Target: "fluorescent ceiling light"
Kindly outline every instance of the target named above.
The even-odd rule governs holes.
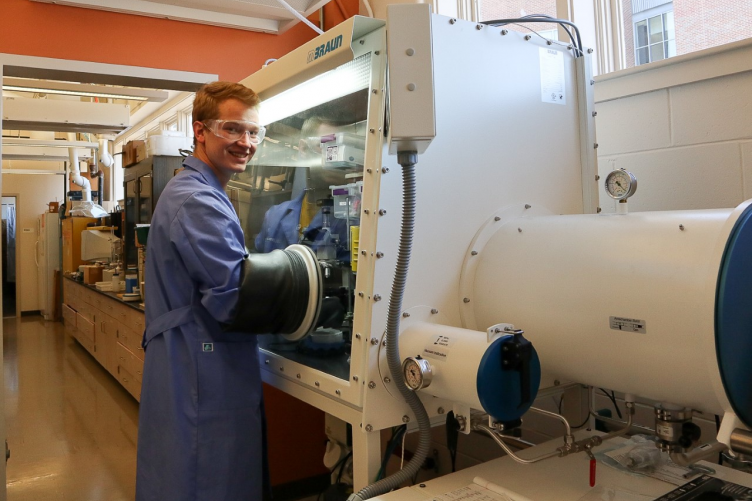
[[[29,174],[34,175],[64,175],[66,172],[61,172],[42,170],[10,169],[6,169],[1,170],[3,174],[20,174],[25,175]]]
[[[16,78],[4,78],[2,89],[9,91],[28,92],[50,94],[90,97],[98,97],[110,99],[120,99],[141,101],[164,102],[168,97],[167,91],[103,86],[62,82],[33,80]]]
[[[260,108],[260,120],[265,126],[303,111],[353,93],[360,90],[368,88],[370,81],[370,55],[360,57],[341,66],[311,79],[288,90],[263,101]]]
[[[3,136],[2,139],[2,146],[44,147],[63,148],[68,148],[73,147],[80,148],[99,149],[99,143],[95,142],[58,140],[45,140],[30,138],[20,138]]]
[[[124,99],[142,101],[147,101],[149,98],[134,96],[130,96],[115,94],[109,94],[80,91],[69,91],[53,89],[32,87],[21,87],[9,85],[3,85],[3,90],[9,91],[30,92],[48,94],[66,95],[88,97],[98,97],[116,99]]]

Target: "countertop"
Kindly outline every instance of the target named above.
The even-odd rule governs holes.
[[[69,276],[65,276],[64,278],[98,293],[104,295],[124,304],[130,307],[145,313],[145,306],[143,302],[137,301],[123,301],[116,293],[98,290],[94,285],[85,284],[82,282],[76,280]]]

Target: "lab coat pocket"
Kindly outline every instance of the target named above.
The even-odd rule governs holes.
[[[252,342],[212,342],[202,344],[201,348],[197,354],[198,380],[198,404],[199,412],[206,411],[231,411],[245,409],[258,409],[261,398],[261,382],[257,354],[257,344]]]

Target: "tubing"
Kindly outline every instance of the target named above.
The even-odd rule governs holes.
[[[85,178],[80,175],[80,170],[77,149],[71,146],[69,149],[69,155],[71,174],[71,181],[82,188],[83,201],[91,201],[91,185],[89,179]]]
[[[416,393],[409,390],[405,384],[401,366],[398,340],[403,297],[408,271],[412,244],[415,219],[416,194],[415,167],[417,160],[417,152],[399,152],[398,161],[403,169],[403,207],[402,224],[395,276],[391,293],[387,319],[386,348],[387,360],[392,379],[396,386],[416,417],[419,429],[419,443],[412,459],[403,469],[393,475],[366,487],[349,497],[349,501],[361,501],[383,494],[397,487],[414,476],[422,465],[430,450],[430,420],[424,407]]]

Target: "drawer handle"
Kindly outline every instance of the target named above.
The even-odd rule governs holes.
[[[144,351],[144,348],[140,346],[136,349],[139,351]]]
[[[124,357],[120,357],[118,358],[122,361],[125,361],[125,358]]]
[[[129,382],[128,381],[128,379],[126,378],[122,378],[122,381],[125,383]]]

